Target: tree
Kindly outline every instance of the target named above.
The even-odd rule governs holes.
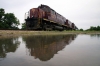
[[[4,12],[5,13],[4,9],[1,8],[0,11],[0,28],[4,27],[3,26],[4,18],[3,20],[4,16]]]
[[[86,30],[93,31],[100,31],[100,26],[98,26],[96,27],[92,26],[88,29]]]
[[[4,9],[0,9],[0,29],[18,29],[18,25],[20,24],[18,19],[17,19],[13,13],[5,13]]]
[[[3,8],[1,8],[0,11],[0,19],[3,17],[5,12]]]
[[[82,27],[80,30],[81,31],[83,31]]]
[[[97,31],[100,31],[100,26],[97,26]]]
[[[5,13],[4,21],[5,25],[6,23],[5,28],[12,29],[17,29],[19,24],[19,20],[15,17],[13,13],[7,13],[6,15]]]
[[[26,29],[26,23],[22,23],[22,28],[20,29]]]

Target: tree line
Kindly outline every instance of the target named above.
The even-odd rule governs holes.
[[[90,26],[90,28],[85,30],[86,31],[100,31],[100,26],[95,26],[97,27],[93,26]],[[82,28],[77,30],[81,31],[84,31]]]
[[[2,8],[0,8],[0,29],[19,29],[18,26],[19,25],[20,25],[19,21],[15,16],[13,13],[5,13],[5,10]]]
[[[100,26],[95,26],[97,27],[92,26],[88,29],[86,30],[89,31],[100,31]]]

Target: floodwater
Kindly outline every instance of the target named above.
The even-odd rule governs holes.
[[[8,38],[4,38],[0,39],[0,66],[100,66],[100,35],[92,35],[80,34],[78,35],[65,35],[59,36],[61,35],[55,36],[23,36]]]

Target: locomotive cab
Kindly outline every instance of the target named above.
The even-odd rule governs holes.
[[[29,11],[25,20],[26,22],[27,29],[36,29],[40,28],[40,19],[44,17],[44,13],[41,9],[37,8],[31,8],[33,9],[29,9],[31,10]]]

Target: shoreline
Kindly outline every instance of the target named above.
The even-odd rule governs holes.
[[[74,34],[100,34],[100,31],[35,31],[21,30],[0,30],[0,37],[11,36],[20,36],[27,35],[25,36],[30,35],[61,35]]]

